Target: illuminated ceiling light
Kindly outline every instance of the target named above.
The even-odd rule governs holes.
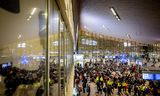
[[[22,36],[23,35],[18,35],[18,39],[20,39]]]
[[[23,48],[27,47],[26,46],[26,43],[22,43],[21,46]]]
[[[36,8],[33,8],[32,13],[31,11],[31,15],[35,15],[34,14],[36,10]]]
[[[117,20],[120,21],[119,17]]]
[[[31,20],[29,19],[28,17],[27,21]]]
[[[27,17],[30,19],[32,16]]]
[[[128,43],[128,46],[131,46],[131,43]]]
[[[112,6],[110,9],[112,11],[113,15],[117,16],[115,15],[117,15],[115,10]]]
[[[20,43],[16,46],[19,48],[25,48],[26,47],[26,43]]]
[[[28,16],[27,19],[28,22],[32,17],[33,16]]]
[[[18,44],[17,47],[20,48],[21,46],[21,44]]]
[[[124,42],[124,47],[127,47],[127,42]]]
[[[116,14],[116,18],[118,19],[119,18]]]
[[[110,9],[113,14],[118,21],[120,21],[121,20],[119,16],[113,7],[110,8]]]

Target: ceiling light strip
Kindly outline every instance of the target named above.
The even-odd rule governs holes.
[[[111,7],[110,9],[113,14],[118,21],[120,21],[121,20],[119,16],[114,8],[115,7]]]
[[[33,8],[32,13],[31,11],[31,15],[35,15],[34,14],[36,10],[36,8]]]

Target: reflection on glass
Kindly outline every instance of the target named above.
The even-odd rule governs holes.
[[[44,63],[45,55],[44,51],[45,49],[44,45],[45,33],[45,29],[41,25],[45,26],[45,20],[45,19],[39,17],[42,11],[43,13],[45,9],[45,0],[21,0],[18,5],[20,9],[19,13],[12,13],[1,8],[0,11],[1,15],[0,16],[0,30],[1,28],[0,42],[1,46],[0,47],[0,75],[1,79],[0,84],[0,94],[2,94],[2,96],[27,96],[36,95],[37,91],[40,87],[41,85],[43,88],[43,74],[42,76],[43,69],[45,62]]]
[[[64,96],[66,93],[67,84],[69,80],[70,71],[73,63],[73,42],[71,34],[68,30],[55,1],[56,0],[51,0],[51,5],[49,9],[51,13],[49,17],[49,43],[46,47],[46,22],[47,16],[45,10],[45,6],[46,0],[21,0],[20,3],[20,13],[12,13],[5,10],[1,8],[0,11],[1,12],[0,19],[0,29],[1,27],[0,42],[1,46],[0,47],[0,93],[4,96],[38,96],[42,93],[44,96],[46,82],[47,78],[45,78],[46,68],[45,64],[46,56],[46,50],[49,49],[49,60],[50,68],[49,72],[50,72],[49,76],[50,96]]]

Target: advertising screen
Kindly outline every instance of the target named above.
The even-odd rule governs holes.
[[[143,73],[143,79],[150,80],[154,80],[154,74]]]
[[[11,66],[11,63],[10,62],[2,64],[2,68],[6,68]]]
[[[155,80],[160,80],[160,74],[155,74]]]
[[[24,65],[29,63],[29,59],[26,55],[22,55],[24,56],[21,56],[20,61],[20,63]]]

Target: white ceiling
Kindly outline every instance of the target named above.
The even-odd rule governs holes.
[[[160,42],[160,0],[82,0],[81,9],[81,14],[80,18],[81,22],[81,28],[90,32],[94,32],[119,38],[125,39],[142,42],[145,43],[153,43]],[[110,10],[110,7],[114,7],[121,19],[121,21],[118,21],[114,16]],[[127,34],[129,34],[131,38],[128,38]]]

